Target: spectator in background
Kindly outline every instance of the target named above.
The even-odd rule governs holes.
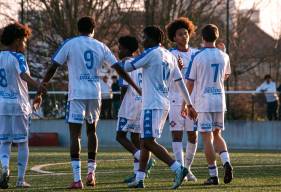
[[[101,85],[102,102],[101,109],[101,118],[104,119],[112,119],[111,108],[112,110],[111,104],[112,106],[112,101],[111,97],[110,86],[108,84],[108,78],[109,77],[105,76],[102,78]]]
[[[257,91],[266,93],[265,94],[267,105],[267,114],[268,120],[277,120],[278,104],[279,106],[278,99],[279,101],[276,88],[276,83],[274,82],[269,74],[266,74],[264,78],[264,82],[255,90]]]
[[[116,119],[117,119],[118,111],[120,107],[121,101],[120,91],[120,87],[119,85],[117,76],[112,76],[112,82],[111,89],[113,93],[112,106],[113,104],[113,118]]]

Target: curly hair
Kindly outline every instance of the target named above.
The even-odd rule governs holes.
[[[189,36],[192,36],[194,33],[196,29],[196,27],[191,20],[190,20],[186,17],[181,17],[169,23],[166,27],[167,34],[170,41],[174,42],[174,38],[177,30],[183,28],[187,29]]]
[[[4,45],[8,46],[12,44],[15,40],[20,39],[26,38],[30,38],[32,31],[27,25],[25,25],[21,24],[17,22],[7,25],[4,29],[1,38],[1,43]]]

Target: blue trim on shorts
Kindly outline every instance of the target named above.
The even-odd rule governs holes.
[[[198,121],[196,122],[194,122],[193,127],[193,131],[198,131]]]
[[[144,134],[143,138],[151,138],[153,137],[152,122],[152,110],[146,109],[148,110],[144,110],[144,114],[143,125],[144,131],[143,136]]]
[[[128,120],[126,118],[120,117],[119,116],[119,120],[118,123],[119,121],[118,127],[118,131],[123,131],[124,126],[127,124]]]

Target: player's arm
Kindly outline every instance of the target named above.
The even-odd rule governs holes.
[[[141,91],[141,90],[135,83],[127,72],[117,63],[111,66],[113,67],[111,68],[115,69],[119,76],[129,83],[137,92],[140,96],[142,94]]]

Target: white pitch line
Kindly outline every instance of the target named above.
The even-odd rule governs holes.
[[[46,164],[36,165],[31,168],[31,171],[33,171],[41,174],[37,175],[26,175],[29,176],[37,177],[42,176],[55,176],[68,175],[73,173],[71,172],[65,172],[57,173],[49,171],[45,171],[41,169],[51,166],[55,166],[60,165],[70,164],[70,162],[65,162],[63,163],[52,163]],[[261,167],[259,168],[266,167],[281,167],[281,165],[274,165],[266,164],[264,165],[246,165],[234,166],[234,168],[251,168],[255,167],[256,168]],[[98,171],[95,173],[100,174],[113,174],[118,172],[119,173],[129,173],[132,171],[128,169],[129,170],[107,171]],[[112,160],[102,160],[105,161],[118,161],[129,160],[127,159],[116,159]],[[193,169],[205,169],[208,167],[204,166],[200,166],[202,167],[193,167]],[[166,171],[170,169],[168,169],[159,169],[157,170]]]

